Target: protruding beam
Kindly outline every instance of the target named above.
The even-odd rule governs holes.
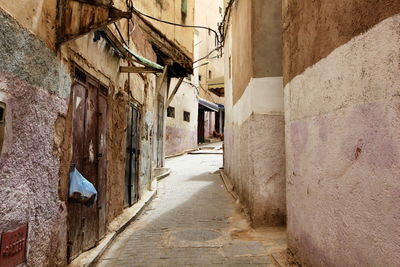
[[[126,66],[121,66],[119,70],[122,73],[157,73],[162,71],[158,70],[150,68],[144,67]]]
[[[88,4],[96,6],[105,6],[107,7],[112,5],[113,4],[112,0],[72,0],[75,1]]]
[[[125,18],[130,19],[132,16],[131,12],[127,12],[117,9],[111,5],[112,1],[108,0],[59,0],[58,4],[57,27],[57,46],[65,42],[72,40],[106,26],[120,19]]]
[[[169,97],[167,101],[166,107],[168,107],[172,101],[175,95],[179,89],[179,88],[181,85],[184,79],[184,77],[181,77],[175,87],[173,91]]]
[[[162,74],[160,82],[158,86],[157,87],[156,91],[156,95],[159,95],[161,91],[162,86],[166,80],[169,67],[167,64],[164,68],[163,74]]]

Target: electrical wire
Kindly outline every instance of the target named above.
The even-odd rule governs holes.
[[[222,46],[219,46],[215,48],[205,56],[200,58],[193,62],[194,63],[196,63],[202,60],[207,59],[208,59],[211,54],[218,50],[222,48]]]
[[[119,35],[122,40],[122,41],[125,45],[125,46],[129,47],[122,34],[121,33],[120,29],[119,28],[115,22],[113,23]]]
[[[222,38],[221,42],[223,47],[226,37],[226,32],[224,31],[225,27],[225,24],[229,22],[231,11],[233,5],[236,0],[230,0],[225,11],[225,13],[222,21],[219,27],[219,31],[220,35]]]
[[[163,20],[149,15],[142,12],[138,10],[132,5],[133,6],[128,6],[128,7],[131,11],[136,13],[140,15],[157,21],[163,23],[175,26],[189,28],[196,28],[208,30],[214,33],[215,35],[215,37],[218,43],[221,43],[220,37],[218,32],[208,27],[197,25],[189,25],[181,24]]]

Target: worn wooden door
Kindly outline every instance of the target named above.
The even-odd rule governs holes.
[[[96,203],[88,207],[82,204],[69,201],[68,206],[68,256],[70,261],[75,258],[82,252],[96,246],[98,240],[105,235],[106,217],[106,159],[105,155],[106,151],[106,120],[107,104],[105,95],[100,93],[98,83],[87,78],[87,83],[77,83],[72,87],[73,101],[73,108],[72,115],[73,119],[72,132],[73,141],[72,142],[73,147],[72,162],[83,176],[93,184],[98,192],[98,198]]]
[[[73,101],[73,115],[72,136],[73,140],[72,163],[75,164],[77,169],[81,171],[83,170],[83,153],[85,129],[86,88],[80,84],[76,84],[72,87]],[[68,201],[68,256],[69,260],[73,260],[75,258],[81,253],[83,217],[83,211],[80,204]]]
[[[81,171],[85,178],[91,182],[97,190],[99,189],[98,176],[99,169],[98,168],[98,149],[99,145],[98,140],[98,89],[91,83],[89,83],[87,92],[86,103],[86,112],[84,144],[83,159],[83,169]],[[82,250],[85,251],[95,246],[98,239],[98,217],[97,202],[93,206],[87,207],[82,205],[83,215],[83,225]]]
[[[139,147],[140,142],[139,141],[139,124],[140,114],[137,108],[130,104],[127,108],[127,118],[126,141],[126,155],[125,178],[125,206],[130,206],[136,203],[138,199],[138,193],[139,155],[140,150]]]
[[[159,97],[158,102],[158,108],[157,129],[157,138],[156,142],[157,148],[157,167],[159,168],[163,167],[164,163],[164,114],[165,110],[164,109],[164,102],[162,97]]]
[[[98,190],[98,199],[97,201],[99,217],[99,239],[103,238],[106,233],[106,217],[107,201],[106,197],[107,191],[107,149],[106,145],[107,139],[107,91],[104,87],[103,90],[99,90],[99,102],[98,106],[99,110],[98,116],[99,142],[98,156],[99,162],[99,169]]]

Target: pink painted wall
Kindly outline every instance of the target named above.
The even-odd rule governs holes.
[[[400,14],[380,20],[376,18],[375,22],[360,35],[354,36],[344,43],[340,44],[326,56],[297,75],[287,83],[285,89],[286,127],[288,239],[290,248],[300,262],[307,266],[400,266],[400,99],[399,95],[400,81],[400,31]],[[332,7],[340,8],[324,11],[336,15],[331,17],[316,17],[314,22],[301,21],[312,17],[301,16],[299,25],[320,28],[319,21],[327,19],[329,24],[336,24],[338,14],[357,23],[343,27],[358,27],[366,10],[356,10],[350,13],[337,13],[345,2],[357,4],[361,1],[337,1]],[[384,13],[368,10],[371,15],[367,20],[372,21],[374,17]],[[326,31],[326,40],[335,35],[336,29],[331,28],[332,32]],[[381,4],[380,8],[389,11],[389,5]],[[286,45],[299,53],[289,41]],[[320,39],[317,35],[308,37]]]
[[[192,149],[197,147],[197,131],[191,131],[180,128],[168,126],[166,126],[166,141],[165,146],[166,152],[166,156],[172,155],[184,152],[185,150]]]

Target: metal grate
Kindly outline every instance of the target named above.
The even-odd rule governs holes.
[[[184,111],[183,115],[184,121],[189,122],[190,122],[190,112]]]
[[[76,67],[75,68],[75,79],[83,83],[86,83],[87,77],[87,76],[83,71]]]
[[[167,108],[167,117],[174,118],[175,118],[175,108],[170,106]]]
[[[101,94],[103,94],[105,96],[109,95],[108,94],[108,88],[102,85],[101,84],[99,89]]]

